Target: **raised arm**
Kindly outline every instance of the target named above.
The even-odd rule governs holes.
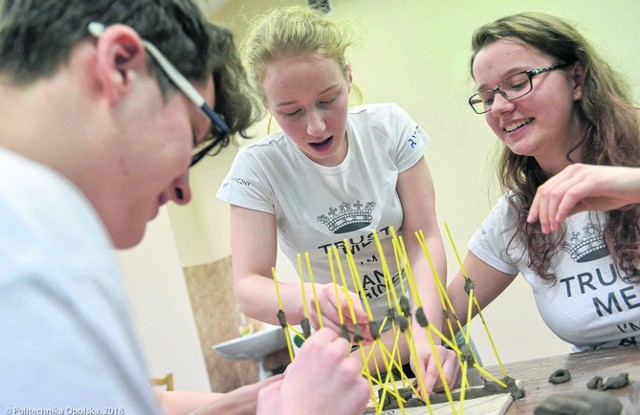
[[[579,164],[572,164],[551,178],[537,190],[528,218],[529,223],[540,222],[543,232],[547,233],[556,231],[560,229],[560,225],[568,216],[581,211],[606,210],[616,209],[629,204],[640,203],[640,168],[636,168],[612,166],[602,166]]]

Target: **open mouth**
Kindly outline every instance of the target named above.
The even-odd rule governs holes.
[[[524,126],[529,124],[534,119],[532,118],[528,118],[530,119],[523,120],[509,124],[502,129],[508,133],[510,133]]]
[[[309,144],[313,149],[321,151],[329,147],[331,144],[333,140],[333,135],[328,138],[320,142],[314,143],[309,143]]]

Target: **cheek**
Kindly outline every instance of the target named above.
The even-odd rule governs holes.
[[[503,132],[502,128],[500,128],[499,123],[499,121],[489,113],[485,113],[485,120],[487,124],[495,134],[500,138]]]
[[[332,130],[335,133],[340,132],[336,130],[341,130],[345,129],[347,120],[348,106],[347,101],[345,100],[332,109],[325,119],[327,124],[328,129]]]
[[[173,160],[179,163],[190,159],[193,146],[192,130],[188,122],[181,118],[173,118],[167,117],[164,122],[160,123],[155,131],[157,136],[151,138],[163,144],[161,150],[165,159],[169,160]]]
[[[303,117],[293,118],[282,116],[274,116],[274,118],[280,128],[290,137],[296,139],[299,137],[304,137],[306,134],[305,123]]]

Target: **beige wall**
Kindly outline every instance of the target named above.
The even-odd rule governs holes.
[[[133,249],[116,252],[117,259],[124,275],[124,286],[129,298],[133,320],[143,352],[147,359],[150,377],[162,377],[170,372],[174,374],[175,389],[209,391],[210,386],[189,297],[168,216],[166,210],[162,209],[156,219],[149,225],[143,242]]]
[[[449,224],[458,247],[464,255],[467,241],[488,212],[497,193],[492,163],[496,142],[481,116],[474,115],[466,101],[474,86],[467,71],[471,33],[477,26],[507,14],[530,10],[552,13],[571,20],[608,60],[625,75],[634,89],[636,102],[640,103],[640,54],[638,47],[640,2],[633,0],[589,1],[581,0],[494,0],[489,2],[468,0],[333,0],[334,15],[352,17],[363,24],[362,43],[351,53],[354,80],[364,92],[364,102],[397,102],[415,118],[432,138],[427,155],[436,186],[439,220]],[[187,208],[167,207],[182,266],[191,266],[213,262],[230,254],[229,241],[228,207],[213,197],[233,158],[235,150],[229,149],[221,155],[206,161],[192,171],[191,180],[195,201]],[[526,284],[518,281],[484,312],[504,362],[568,352],[568,346],[554,337],[541,322]],[[231,28],[240,41],[248,17],[271,6],[306,3],[302,1],[266,0],[231,0],[213,13],[212,20]],[[486,363],[494,362],[479,324],[475,322],[473,330]],[[449,248],[450,275],[458,269],[455,259]],[[265,125],[253,129],[259,137],[266,133]],[[163,261],[159,255],[149,255],[144,261]],[[149,295],[156,295],[154,286],[146,288]]]

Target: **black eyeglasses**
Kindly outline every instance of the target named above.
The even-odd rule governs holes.
[[[143,38],[142,42],[148,52],[171,82],[192,101],[195,105],[199,107],[212,122],[212,131],[210,137],[199,144],[193,149],[190,167],[194,165],[206,155],[212,152],[214,148],[226,138],[229,132],[229,128],[219,114],[215,113],[193,86],[162,53],[157,47]],[[99,37],[105,31],[105,27],[102,23],[93,22],[88,25],[88,32],[95,37]]]
[[[478,114],[483,114],[490,111],[494,102],[495,94],[498,93],[506,99],[510,101],[521,97],[531,92],[533,88],[532,79],[535,76],[550,71],[567,67],[571,65],[567,63],[560,64],[543,68],[528,70],[512,75],[501,82],[494,88],[481,91],[471,96],[468,101],[473,110]]]

